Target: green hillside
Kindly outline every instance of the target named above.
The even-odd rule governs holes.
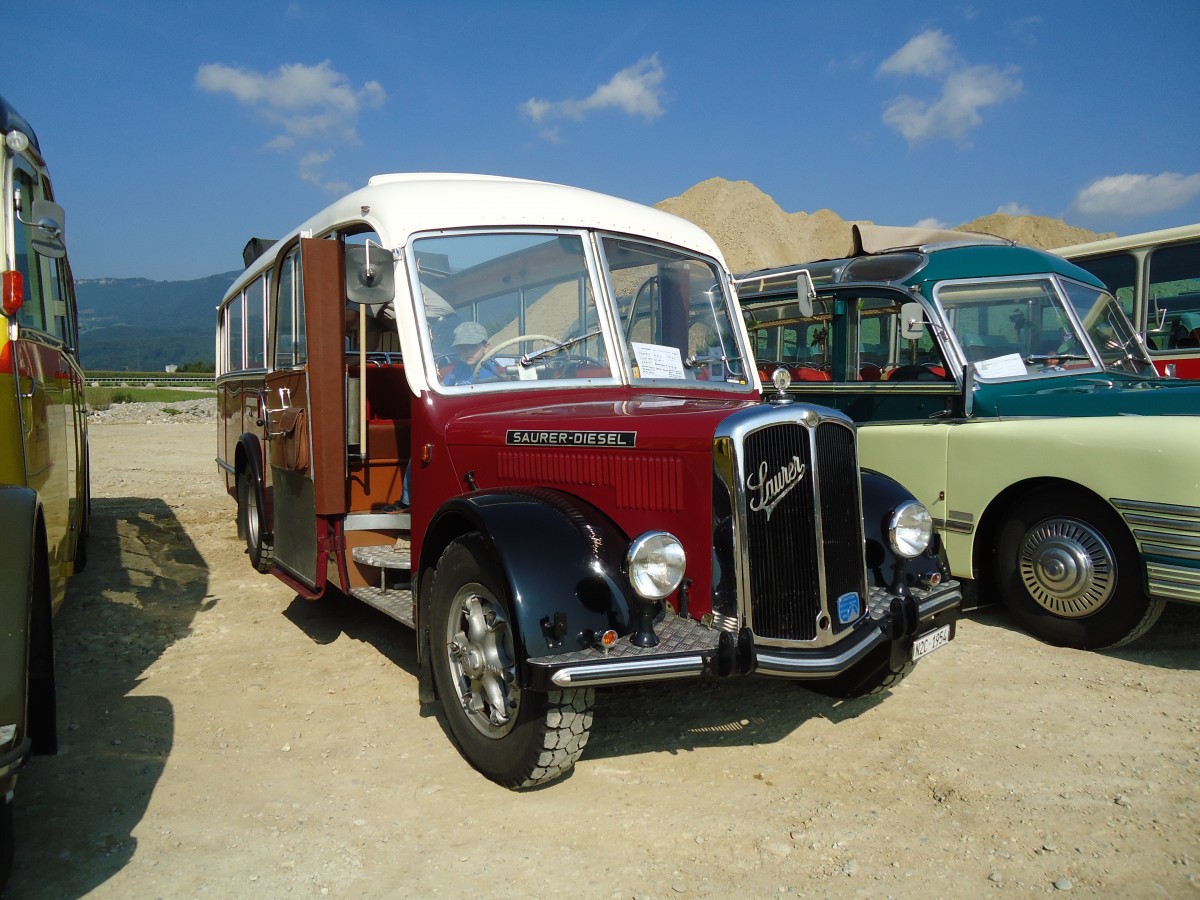
[[[225,292],[240,272],[229,272],[190,281],[153,281],[146,279],[82,279],[76,281],[80,326],[80,354],[84,368],[114,370],[160,370],[169,365],[181,365],[191,362],[213,363],[215,310]]]

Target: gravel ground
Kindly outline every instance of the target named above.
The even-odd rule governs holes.
[[[414,641],[408,629],[335,592],[314,603],[251,569],[236,535],[234,508],[214,465],[216,429],[140,404],[125,404],[91,430],[94,495],[90,564],[73,581],[56,623],[60,754],[33,759],[16,792],[17,862],[7,898],[440,897],[684,898],[689,897],[1200,897],[1200,608],[1174,606],[1144,639],[1114,652],[1086,653],[1049,647],[1015,630],[1002,611],[973,613],[961,622],[957,640],[930,656],[901,685],[879,697],[837,703],[789,683],[759,678],[599,691],[592,737],[572,775],[543,789],[515,794],[484,780],[457,754],[440,721],[418,701]]]

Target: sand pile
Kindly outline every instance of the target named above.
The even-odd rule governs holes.
[[[784,211],[773,199],[749,182],[712,178],[695,185],[682,195],[661,201],[656,207],[687,219],[703,227],[717,241],[732,270],[736,272],[846,255],[851,247],[850,225],[859,220],[845,220],[827,208],[813,213]],[[1113,236],[1071,226],[1057,219],[1033,216],[1017,216],[995,213],[958,226],[959,230],[984,232],[1045,249]],[[879,223],[893,225],[910,223]]]

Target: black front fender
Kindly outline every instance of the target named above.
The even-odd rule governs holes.
[[[592,645],[600,633],[610,628],[623,635],[630,631],[630,607],[635,601],[623,573],[623,560],[630,541],[601,511],[569,494],[552,490],[481,490],[451,500],[438,511],[428,531],[421,558],[422,618],[428,609],[430,578],[426,576],[447,544],[456,537],[471,531],[479,532],[490,547],[497,570],[507,586],[517,624],[516,638],[524,676],[525,659],[579,650]]]
[[[888,537],[889,521],[893,511],[904,502],[915,500],[911,492],[893,478],[868,469],[862,469],[862,499],[868,573],[873,585],[888,587],[896,584],[897,563],[906,583],[911,586],[932,573],[945,577],[938,555],[939,540],[935,532],[928,549],[920,555],[911,559],[898,558],[894,552]]]

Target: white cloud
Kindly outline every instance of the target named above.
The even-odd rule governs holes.
[[[934,76],[950,70],[956,65],[957,55],[952,40],[941,30],[928,30],[910,39],[906,44],[880,64],[878,70],[880,74]]]
[[[1158,175],[1136,174],[1125,174],[1100,178],[1080,190],[1071,207],[1080,215],[1131,218],[1173,210],[1184,206],[1200,195],[1200,173],[1188,175],[1167,172]]]
[[[997,213],[1014,216],[1029,216],[1034,214],[1029,207],[1014,201],[1010,201],[999,206],[996,211]]]
[[[325,182],[320,176],[321,168],[333,159],[333,151],[326,148],[315,150],[313,144],[358,143],[357,122],[362,109],[381,106],[388,96],[378,81],[368,81],[358,88],[353,87],[347,76],[333,69],[331,62],[327,60],[317,65],[286,64],[268,74],[217,63],[203,65],[197,70],[195,82],[199,90],[217,94],[228,93],[240,103],[255,110],[261,118],[279,132],[264,145],[269,149],[304,153],[298,163],[301,180],[319,185],[332,192],[342,192],[344,182]]]
[[[970,65],[960,56],[951,37],[941,30],[931,29],[918,34],[879,65],[877,74],[896,77],[916,76],[940,79],[942,84],[941,96],[936,99],[924,99],[908,95],[899,96],[886,103],[883,114],[884,123],[902,135],[911,144],[945,138],[962,141],[968,132],[982,123],[981,110],[1017,96],[1023,88],[1016,66]]]
[[[1017,96],[1023,88],[1016,66],[1000,69],[986,64],[956,70],[945,78],[940,99],[931,102],[905,95],[892,100],[884,110],[883,121],[913,144],[937,138],[963,139],[967,133],[982,122],[981,110]]]
[[[632,116],[640,116],[650,121],[663,115],[663,85],[665,73],[658,56],[654,54],[619,72],[607,83],[599,86],[586,98],[555,101],[533,98],[520,105],[520,112],[536,124],[552,119],[565,119],[582,120],[591,112],[607,109],[614,109]],[[542,131],[543,138],[560,140],[557,128]]]
[[[944,230],[951,228],[950,224],[934,217],[925,217],[914,223],[912,227],[924,229]]]

